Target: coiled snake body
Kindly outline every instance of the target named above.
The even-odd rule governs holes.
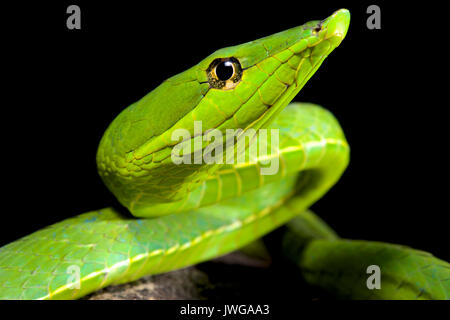
[[[145,275],[159,273],[194,264],[240,248],[290,220],[289,229],[284,240],[286,254],[300,267],[307,281],[351,298],[449,298],[448,264],[427,254],[404,247],[374,242],[341,240],[317,217],[306,210],[339,180],[349,161],[349,147],[338,123],[331,113],[316,105],[294,103],[287,106],[332,50],[338,46],[347,33],[350,17],[349,12],[343,8],[323,21],[315,21],[248,43],[218,50],[193,67],[165,81],[146,96],[123,111],[110,125],[100,143],[97,158],[99,172],[104,182],[122,204],[137,218],[127,217],[110,208],[89,212],[55,224],[0,248],[0,299],[57,299],[78,298],[109,285],[132,281]],[[244,129],[236,135],[236,140],[245,139],[245,134],[254,129],[256,133],[245,145],[258,144],[261,129],[279,129],[279,143],[269,142],[270,156],[279,162],[279,170],[273,175],[261,175],[268,158],[259,158],[239,163],[174,163],[171,155],[178,142],[195,144],[195,121],[202,121],[202,134],[214,129],[224,132],[228,129]],[[364,277],[366,266],[379,264],[384,272],[381,290],[368,290]],[[187,130],[193,138],[172,140],[177,129]],[[208,147],[208,141],[202,141],[192,154]]]

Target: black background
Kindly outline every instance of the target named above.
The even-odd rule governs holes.
[[[433,7],[434,13],[425,12],[423,6],[406,3],[394,7],[383,1],[320,1],[236,2],[199,3],[153,2],[68,1],[51,4],[22,3],[1,11],[4,22],[2,77],[6,80],[2,86],[3,188],[0,233],[0,244],[5,244],[49,224],[80,213],[116,204],[114,198],[103,185],[96,171],[95,157],[97,145],[106,127],[122,109],[139,99],[165,79],[190,67],[217,49],[256,39],[316,19],[323,19],[342,6],[351,10],[352,18],[348,35],[339,48],[334,51],[294,100],[318,103],[332,111],[341,123],[351,147],[351,162],[341,181],[312,208],[343,237],[400,243],[428,251],[449,261],[446,195],[445,117],[443,112],[449,105],[439,98],[445,91],[446,82],[436,76],[444,71],[446,32],[437,25],[440,8]],[[66,7],[71,4],[80,4],[82,30],[66,29]],[[368,30],[366,9],[371,3],[381,6],[382,30]]]

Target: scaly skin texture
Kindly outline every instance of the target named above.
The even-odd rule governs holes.
[[[343,299],[384,299],[407,300],[446,300],[450,299],[450,264],[433,256],[426,252],[399,245],[379,242],[340,239],[321,219],[308,210],[298,215],[287,224],[287,230],[284,235],[283,244],[283,250],[286,256],[300,268],[306,281],[314,285],[318,286]],[[377,265],[381,272],[381,288],[369,290],[367,286],[367,281],[372,272],[367,273],[367,267]],[[290,207],[296,205],[295,200],[289,203]]]
[[[0,255],[0,297],[12,299],[60,299],[77,298],[109,285],[131,281],[148,274],[155,274],[183,267],[233,251],[247,244],[286,222],[307,208],[337,181],[348,163],[349,149],[341,128],[331,113],[318,106],[309,104],[292,104],[281,113],[272,126],[280,129],[280,156],[285,167],[281,167],[278,176],[264,176],[276,180],[265,184],[262,176],[253,180],[262,186],[237,197],[233,197],[211,206],[151,219],[136,219],[123,216],[111,208],[90,212],[61,222],[39,231],[1,248]],[[258,163],[235,166],[228,165],[218,170],[214,176],[204,182],[203,186],[219,180],[222,186],[215,193],[226,192],[225,188],[242,184],[253,175],[259,173]],[[72,266],[80,267],[81,274],[81,289],[72,289],[68,270]],[[283,206],[294,196],[299,203],[294,210]]]
[[[50,226],[0,248],[0,299],[59,299],[78,298],[109,285],[131,281],[148,274],[160,273],[194,264],[235,250],[255,240],[303,212],[339,180],[349,161],[349,148],[339,124],[329,112],[316,105],[296,103],[286,107],[333,49],[339,45],[346,34],[350,18],[347,10],[339,10],[323,21],[316,21],[255,41],[217,51],[190,69],[167,80],[139,101],[126,108],[110,125],[100,143],[97,156],[99,173],[108,188],[136,218],[123,215],[111,208],[86,213]],[[185,129],[194,134],[194,121],[202,121],[202,133],[209,129],[245,129],[237,136],[238,140],[253,129],[279,129],[280,144],[272,150],[271,156],[279,160],[280,168],[274,175],[261,175],[260,168],[265,166],[263,158],[237,164],[174,164],[170,156],[173,148],[180,140],[172,140],[175,129]],[[209,76],[212,63],[217,59],[232,58],[239,62],[242,69],[239,79],[227,86],[215,87]],[[325,240],[307,238],[316,229],[312,227],[302,235],[307,239],[299,265],[303,270],[319,270],[327,266],[325,260],[314,260],[317,252],[327,253]],[[335,268],[346,268],[346,263],[355,265],[359,262],[344,259]],[[246,146],[260,142],[260,130]],[[319,277],[307,277],[313,283],[328,283]],[[332,250],[348,252],[347,245],[343,243]],[[194,152],[204,150],[209,144],[202,142]],[[290,257],[297,263],[298,251],[294,251]],[[317,231],[332,233],[325,226]],[[193,143],[195,138],[182,143]],[[435,297],[427,293],[422,297]],[[304,243],[301,236],[297,243]]]

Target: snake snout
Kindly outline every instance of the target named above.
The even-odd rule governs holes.
[[[327,38],[334,38],[338,41],[337,45],[344,39],[347,33],[350,22],[350,12],[346,9],[340,9],[335,12],[329,17],[319,23],[321,29],[327,29]]]

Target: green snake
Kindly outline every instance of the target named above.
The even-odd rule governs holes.
[[[330,291],[341,297],[361,299],[448,299],[450,295],[450,265],[427,253],[402,246],[384,243],[341,239],[323,222],[307,209],[338,181],[349,163],[349,147],[339,123],[330,112],[316,105],[290,102],[327,57],[343,40],[349,27],[350,13],[342,8],[323,21],[315,21],[251,42],[218,50],[191,68],[166,80],[147,95],[121,112],[107,129],[99,145],[97,156],[98,171],[105,184],[132,216],[111,208],[88,212],[52,225],[0,248],[0,299],[71,299],[78,298],[110,285],[130,282],[146,275],[161,273],[195,264],[241,248],[280,226],[288,223],[282,244],[283,252],[299,269],[307,282]],[[175,163],[171,155],[178,145],[194,146],[194,151],[181,154],[191,160],[213,145],[213,139],[204,139],[204,134],[213,130],[224,133],[231,129],[242,129],[232,138],[233,142],[244,142],[244,149],[232,148],[232,159],[262,141],[262,132],[279,132],[279,139],[267,142],[271,153],[241,162]],[[381,289],[368,289],[366,267],[377,264],[381,270]],[[274,174],[262,175],[262,169],[267,168],[268,160],[277,161],[280,167]],[[173,139],[178,129],[186,130],[192,137]],[[202,121],[202,132],[195,132],[195,121]],[[226,156],[214,149],[218,158]]]

